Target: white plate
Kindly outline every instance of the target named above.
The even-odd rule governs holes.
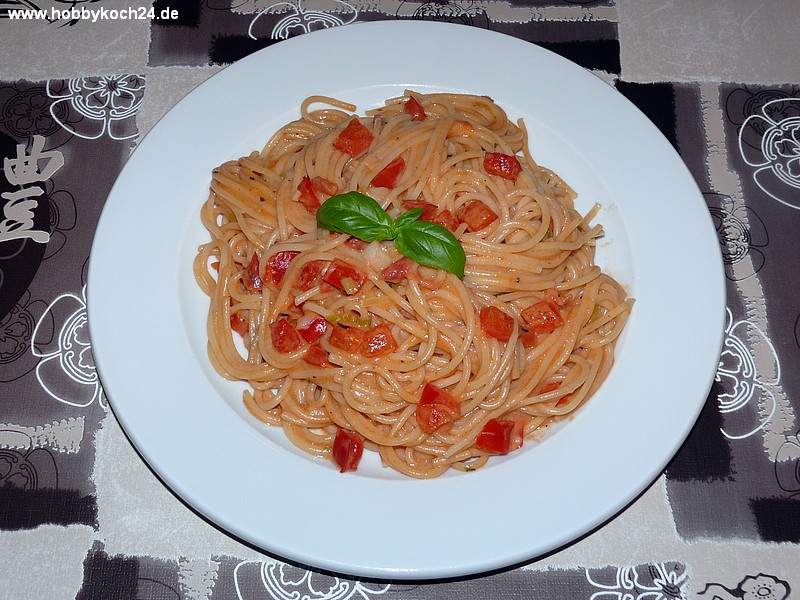
[[[115,415],[146,462],[180,498],[227,532],[278,557],[334,572],[380,578],[425,579],[478,573],[528,561],[572,541],[615,515],[656,479],[694,424],[716,371],[723,332],[724,280],[718,242],[706,206],[684,163],[652,124],[607,83],[555,54],[508,36],[463,26],[423,22],[379,22],[326,30],[284,41],[228,67],[181,100],[147,135],[120,174],[103,212],[93,246],[89,272],[88,305],[94,356]],[[207,301],[192,279],[191,263],[198,245],[207,239],[197,213],[206,196],[212,167],[259,148],[276,128],[299,115],[299,103],[308,95],[323,93],[354,102],[361,112],[408,88],[423,91],[459,91],[489,95],[528,124],[534,156],[578,189],[581,210],[599,201],[605,207],[597,219],[607,230],[598,261],[625,284],[638,301],[618,349],[618,361],[599,393],[566,426],[473,474],[449,474],[432,481],[408,480],[380,468],[375,457],[366,458],[357,474],[344,474],[295,450],[279,430],[256,425],[241,408],[240,385],[225,383],[213,372],[206,355],[205,320]]]

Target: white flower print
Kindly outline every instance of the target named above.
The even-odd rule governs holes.
[[[631,567],[617,567],[614,573],[614,580],[609,582],[597,581],[609,570],[605,569],[599,570],[594,575],[586,569],[586,578],[591,585],[599,590],[591,595],[590,600],[685,600],[684,589],[687,581],[686,573],[682,568],[670,567],[666,564],[661,563]]]
[[[772,388],[780,382],[780,365],[775,350],[767,336],[756,326],[748,321],[733,321],[732,313],[728,309],[726,333],[716,378],[726,391],[718,396],[719,411],[726,417],[722,432],[728,439],[742,439],[750,436],[761,430],[772,418],[776,410],[776,400]],[[772,356],[773,373],[769,373],[757,368],[756,361],[750,347],[762,344],[768,348]]]
[[[754,180],[761,190],[774,199],[793,208],[800,209],[800,98],[778,98],[765,103],[760,109],[760,113],[750,115],[741,126],[738,139],[740,152],[746,163],[756,169],[753,175]]]
[[[354,599],[367,600],[385,593],[390,589],[390,585],[370,585],[366,583],[308,571],[282,563],[259,563],[245,561],[238,564],[233,571],[238,600],[261,599],[265,598],[264,591],[268,592],[266,597],[278,600],[290,599],[319,600],[349,600]],[[261,584],[251,591],[245,583],[259,580]],[[253,573],[253,569],[258,569],[258,573]]]
[[[88,333],[88,323],[84,288],[81,297],[68,293],[62,294],[50,304],[34,329],[32,338],[31,351],[40,360],[36,368],[36,376],[45,392],[53,398],[64,404],[79,407],[86,407],[97,401],[101,406],[106,407],[105,398],[93,360]],[[47,327],[42,323],[55,323],[54,335],[45,334]]]
[[[85,139],[97,139],[105,135],[117,140],[131,139],[138,135],[134,119],[135,115],[139,109],[144,95],[145,79],[137,75],[112,75],[97,77],[81,77],[68,80],[66,87],[58,90],[48,82],[47,93],[54,101],[50,107],[51,116],[64,128],[76,135]],[[83,118],[79,121],[67,121],[62,118],[61,104],[67,104],[70,109],[67,113],[76,113]]]
[[[280,19],[274,26],[269,34],[270,39],[281,40],[294,35],[307,33],[317,30],[341,26],[354,22],[358,14],[357,10],[341,0],[323,0],[314,8],[309,8],[304,0],[295,0],[295,2],[283,2],[273,3],[258,12],[252,21],[248,29],[248,36],[253,39],[259,39],[263,34],[257,24],[261,17],[268,14],[274,14],[288,10],[288,14]],[[335,13],[344,13],[348,18],[344,18]]]

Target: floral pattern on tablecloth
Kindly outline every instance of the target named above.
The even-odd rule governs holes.
[[[97,542],[84,561],[85,579],[77,598],[81,600],[108,596],[188,600],[286,600],[290,598],[308,600],[445,600],[452,598],[504,598],[612,600],[688,600],[695,597],[704,600],[788,600],[792,589],[788,582],[771,574],[759,573],[745,575],[739,582],[726,583],[710,582],[698,588],[697,596],[690,593],[686,565],[675,561],[587,569],[572,567],[553,570],[513,569],[481,578],[429,583],[418,583],[383,581],[362,581],[314,571],[280,562],[264,562],[217,556],[204,560],[164,560],[145,557],[109,556]]]
[[[97,507],[91,475],[96,458],[94,436],[108,410],[91,353],[85,297],[86,266],[94,230],[110,187],[133,147],[136,130],[133,118],[142,98],[144,78],[134,74],[58,80],[0,82],[0,188],[3,218],[0,222],[0,380],[3,384],[0,420],[0,529],[23,530],[46,524],[97,526]]]
[[[800,230],[800,84],[772,85],[625,82],[621,66],[619,26],[613,18],[614,0],[440,0],[286,0],[184,0],[176,20],[154,19],[149,26],[149,53],[143,74],[93,72],[61,79],[0,81],[0,217],[0,343],[0,549],[0,557],[9,558],[20,535],[91,530],[92,543],[81,555],[59,553],[57,560],[84,568],[76,598],[232,599],[527,598],[609,600],[790,600],[800,583],[797,572],[759,558],[778,547],[792,557],[800,542],[800,427],[796,418],[800,393],[800,305],[776,301],[797,296],[793,266],[800,263],[796,238],[785,232]],[[361,581],[268,559],[256,560],[220,553],[198,558],[193,548],[185,547],[186,556],[153,556],[137,551],[106,553],[106,542],[118,549],[133,541],[107,538],[92,474],[105,457],[98,455],[97,434],[111,414],[91,355],[85,300],[86,271],[93,232],[108,191],[137,140],[136,116],[146,98],[147,69],[178,78],[192,70],[229,64],[259,49],[322,28],[383,19],[425,19],[495,30],[544,46],[599,74],[644,111],[678,150],[701,188],[719,237],[728,286],[728,317],[718,373],[696,427],[656,485],[663,487],[670,514],[646,515],[676,539],[630,538],[652,562],[623,561],[598,565],[594,556],[545,567],[546,559],[480,577],[428,583]],[[0,28],[10,7],[110,7],[110,0],[9,0],[0,3]],[[43,25],[63,36],[77,35],[88,23],[63,18]],[[716,550],[739,553],[747,567],[717,561]],[[676,304],[690,306],[691,291],[677,291]],[[155,13],[175,2],[154,0]],[[709,554],[695,550],[697,544],[709,544]]]
[[[793,327],[766,298],[788,298],[796,286],[796,266],[800,260],[800,249],[791,235],[779,235],[800,228],[800,215],[793,205],[794,189],[790,178],[779,186],[776,172],[785,167],[793,173],[797,130],[792,124],[798,119],[797,87],[760,87],[723,84],[716,92],[714,107],[704,118],[721,118],[723,139],[713,141],[727,148],[728,166],[724,172],[719,168],[709,173],[705,197],[718,231],[728,282],[728,319],[716,381],[707,407],[686,444],[667,471],[668,487],[678,531],[688,539],[719,538],[800,543],[800,470],[800,448],[797,444],[800,373],[795,367],[800,361],[800,348],[793,338]],[[782,160],[771,163],[764,157],[774,151]]]
[[[688,579],[685,564],[669,562],[589,569],[576,567],[545,571],[518,569],[493,574],[481,579],[479,585],[485,592],[477,591],[478,580],[468,579],[425,584],[387,581],[363,581],[315,571],[275,561],[265,562],[218,556],[203,560],[162,560],[144,557],[109,556],[97,542],[84,560],[85,580],[78,598],[95,598],[99,594],[137,597],[206,600],[228,599],[235,600],[285,600],[291,598],[311,600],[444,600],[457,597],[510,597],[603,600],[688,600]]]
[[[503,32],[543,46],[590,69],[615,74],[620,74],[619,42],[616,22],[590,18],[592,8],[613,5],[610,1],[533,0],[526,2],[492,3],[408,0],[387,2],[382,10],[372,1],[321,0],[313,3],[300,0],[268,3],[243,0],[232,5],[208,0],[187,0],[181,10],[181,18],[173,20],[154,20],[151,31],[150,66],[197,66],[213,64],[229,64],[251,53],[288,38],[325,28],[336,27],[358,22],[393,19],[425,20],[455,23]],[[573,19],[548,20],[532,18],[548,8],[573,11]],[[170,5],[168,0],[156,0],[155,7]]]

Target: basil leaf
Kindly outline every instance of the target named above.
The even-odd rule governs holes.
[[[418,220],[407,223],[404,227],[400,228],[394,241],[395,247],[400,253],[421,265],[443,269],[454,274],[463,280],[466,257],[463,248],[455,236],[448,230],[442,226],[431,222]]]
[[[421,208],[416,208],[408,211],[400,215],[394,222],[394,227],[396,231],[406,226],[410,223],[416,220],[423,214],[424,210]]]
[[[316,214],[318,227],[352,235],[366,242],[379,241],[394,238],[394,231],[392,218],[388,214],[374,199],[358,192],[352,191],[347,193],[336,195],[329,198],[318,208]]]
[[[431,222],[418,220],[424,210],[420,208],[412,209],[393,220],[377,201],[359,192],[352,191],[330,197],[316,210],[317,227],[351,235],[367,242],[393,240],[396,248],[400,253],[421,265],[443,269],[453,273],[463,280],[466,257],[464,250],[453,234],[442,226]]]

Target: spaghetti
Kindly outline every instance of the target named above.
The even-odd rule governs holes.
[[[532,433],[571,414],[594,394],[612,367],[614,347],[633,305],[621,286],[594,263],[595,241],[604,231],[591,222],[599,207],[582,216],[574,207],[575,192],[554,173],[536,164],[528,149],[524,122],[512,122],[495,102],[480,95],[407,93],[358,118],[353,105],[323,96],[309,97],[301,107],[301,118],[282,127],[261,150],[216,168],[201,216],[212,240],[200,247],[194,263],[195,278],[210,300],[207,325],[209,358],[221,376],[250,383],[242,401],[258,420],[280,427],[296,446],[315,456],[331,459],[343,471],[356,469],[363,449],[379,452],[383,464],[415,478],[432,478],[452,469],[467,471],[482,467],[491,456],[513,452]],[[392,219],[415,209],[420,221],[432,222],[451,232],[464,250],[463,279],[451,269],[424,266],[400,253],[392,240],[366,242],[349,234],[319,228],[315,214],[329,197],[355,191],[375,199]]]

